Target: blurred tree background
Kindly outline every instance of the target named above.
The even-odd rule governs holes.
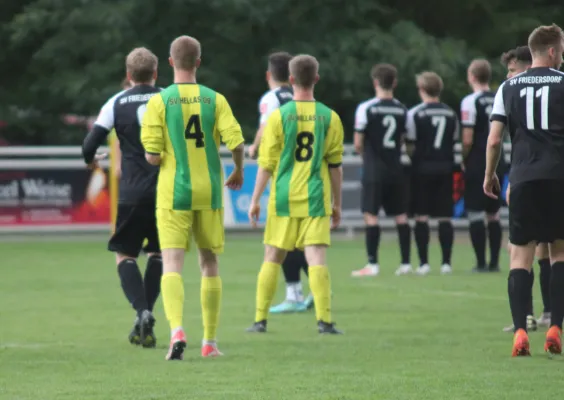
[[[7,123],[0,133],[12,144],[80,144],[85,132],[85,127],[70,127],[62,122],[61,114],[96,115],[104,101],[117,91],[124,74],[124,58],[133,47],[146,46],[158,55],[160,64],[158,86],[171,84],[172,73],[167,61],[169,44],[177,35],[186,34],[199,38],[203,46],[202,65],[198,77],[200,82],[223,93],[230,102],[249,140],[254,134],[258,121],[258,99],[267,89],[264,76],[267,56],[272,51],[284,50],[293,53],[308,53],[317,57],[321,64],[321,79],[315,96],[341,114],[350,140],[356,104],[374,95],[368,71],[377,62],[394,63],[400,71],[397,97],[410,107],[418,102],[413,75],[424,70],[434,70],[444,78],[446,88],[443,99],[457,110],[461,98],[469,91],[466,81],[466,67],[473,57],[487,57],[495,68],[494,88],[504,79],[504,72],[498,61],[503,51],[526,43],[527,36],[535,26],[560,21],[564,15],[564,4],[546,0],[479,0],[455,1],[433,0],[170,0],[2,0],[0,19],[0,121]]]

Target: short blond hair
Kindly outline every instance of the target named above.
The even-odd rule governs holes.
[[[564,39],[564,34],[561,28],[557,24],[553,24],[548,26],[540,26],[533,30],[528,39],[528,45],[530,49],[531,53],[535,53],[537,54],[546,52],[550,47],[562,46]]]
[[[316,58],[310,55],[299,55],[294,57],[290,60],[289,67],[290,74],[294,79],[294,83],[298,86],[305,88],[311,88],[315,84],[319,69],[319,64]]]
[[[432,97],[439,97],[443,89],[443,82],[441,77],[437,73],[429,71],[426,71],[416,75],[416,83],[418,88],[423,91],[427,94]]]
[[[197,64],[197,60],[199,60],[201,56],[201,46],[198,40],[189,36],[180,36],[171,43],[170,50],[170,56],[173,61],[174,67],[181,70],[191,70],[195,68]]]
[[[146,48],[140,47],[132,50],[126,57],[126,71],[130,74],[133,81],[139,83],[147,83],[152,81],[158,65],[158,59],[155,54]]]
[[[481,84],[488,84],[491,79],[492,71],[491,66],[488,60],[484,59],[476,59],[471,62],[469,69],[469,73]]]

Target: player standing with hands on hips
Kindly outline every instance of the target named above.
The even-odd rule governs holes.
[[[501,154],[504,129],[507,125],[512,141],[512,153],[510,174],[511,198],[509,205],[509,233],[511,245],[508,290],[511,312],[515,329],[512,356],[530,356],[529,341],[527,331],[527,314],[533,283],[530,272],[534,258],[536,243],[541,242],[549,243],[550,258],[552,269],[550,285],[551,315],[551,326],[546,335],[544,350],[551,354],[560,354],[562,350],[561,338],[564,313],[564,206],[564,115],[564,73],[559,71],[564,50],[564,34],[560,26],[554,25],[537,27],[529,36],[528,43],[533,59],[530,69],[507,80],[499,88],[495,98],[491,119],[491,126],[487,144],[486,167],[483,189],[485,194],[497,200],[500,190],[500,183],[495,171]]]

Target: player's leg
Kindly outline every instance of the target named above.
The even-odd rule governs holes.
[[[436,188],[435,201],[431,202],[430,213],[431,217],[438,219],[438,235],[441,248],[442,256],[441,274],[448,274],[452,272],[451,262],[452,250],[454,239],[454,231],[452,223],[453,205],[453,179],[451,174],[439,175],[435,178],[436,182],[435,186]]]
[[[501,206],[501,199],[497,199],[485,198],[485,204],[486,218],[488,223],[487,227],[488,239],[490,251],[490,260],[488,266],[488,270],[491,272],[499,272],[499,257],[502,241],[502,227],[501,227],[499,210]]]
[[[143,279],[136,260],[141,250],[144,238],[143,227],[139,222],[139,218],[144,216],[139,216],[136,207],[128,205],[119,205],[116,220],[116,227],[114,232],[108,243],[108,250],[116,253],[116,263],[122,289],[125,296],[137,314],[133,328],[129,335],[129,341],[133,344],[141,344],[141,338],[140,325],[142,320],[147,320],[153,317],[149,311],[144,288]]]
[[[161,288],[164,310],[171,329],[171,340],[169,350],[165,358],[169,360],[183,360],[183,353],[186,346],[186,337],[182,324],[183,319],[184,287],[182,276],[185,252],[189,249],[190,238],[193,218],[193,211],[179,211],[164,209],[157,209],[157,224],[162,256],[163,270],[161,282]]]
[[[382,203],[382,182],[368,182],[362,181],[361,208],[364,216],[365,228],[365,243],[368,262],[365,267],[352,272],[352,277],[375,276],[379,275],[378,251],[380,240],[381,232],[379,224],[378,214]]]
[[[300,279],[300,273],[304,264],[307,265],[305,258],[304,252],[299,250],[289,251],[282,265],[282,268],[286,282],[286,297],[283,302],[270,308],[270,313],[289,313],[306,311],[307,307],[304,303],[304,299],[301,280]]]
[[[193,231],[194,238],[199,250],[199,260],[202,274],[200,293],[202,315],[203,331],[203,337],[201,353],[203,357],[212,357],[222,355],[217,346],[217,330],[219,321],[222,293],[222,281],[220,276],[217,255],[223,253],[225,240],[223,210],[205,210],[194,212]]]
[[[466,175],[464,200],[469,222],[469,232],[476,259],[476,264],[473,270],[475,272],[487,272],[486,259],[486,227],[484,222],[485,216],[485,197],[482,186],[483,182],[483,177],[478,178]]]
[[[417,275],[424,275],[430,272],[430,267],[428,261],[428,249],[430,237],[430,229],[428,224],[430,207],[430,202],[435,201],[433,189],[429,186],[432,182],[423,175],[419,175],[413,181],[413,187],[415,223],[414,234],[420,264],[416,271]]]
[[[306,258],[308,262],[310,275],[309,276],[311,290],[314,297],[315,310],[318,329],[319,334],[340,334],[341,332],[335,328],[335,324],[332,318],[331,297],[331,282],[330,275],[326,260],[326,250],[330,243],[330,229],[331,221],[329,216],[324,217],[312,217],[301,219],[296,242],[297,248],[305,248]]]
[[[512,356],[530,355],[527,331],[527,317],[532,288],[530,272],[534,258],[535,242],[538,238],[539,230],[537,223],[542,217],[542,211],[538,209],[539,201],[538,182],[527,182],[513,186],[509,208],[509,235],[512,246],[510,257],[510,269],[508,283],[508,292],[515,333]]]
[[[255,319],[253,325],[246,330],[249,332],[258,332],[262,333],[266,332],[267,320],[269,309],[273,299],[277,286],[278,278],[281,265],[285,258],[287,252],[295,249],[298,225],[297,220],[289,217],[279,217],[275,215],[267,215],[264,237],[265,250],[264,259],[259,272],[257,280],[256,305]]]
[[[406,186],[406,178],[402,175],[398,175],[384,187],[382,195],[382,204],[387,215],[395,218],[399,244],[401,261],[399,268],[396,270],[396,274],[403,274],[411,272],[412,269],[410,261],[411,241],[411,228],[408,223],[408,218],[407,214],[408,202]]]
[[[551,268],[550,255],[547,243],[539,243],[537,246],[535,255],[540,268],[540,272],[539,277],[541,293],[543,304],[543,313],[536,321],[539,326],[550,326],[551,312],[550,290],[551,272]]]

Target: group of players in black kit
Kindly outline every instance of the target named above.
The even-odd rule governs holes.
[[[564,140],[564,73],[558,71],[564,49],[564,34],[557,25],[539,27],[531,33],[528,44],[504,54],[502,61],[508,68],[508,78],[494,94],[490,89],[491,68],[487,60],[473,60],[468,69],[468,82],[474,91],[461,102],[461,125],[455,111],[439,100],[444,82],[435,72],[424,72],[415,77],[421,103],[409,110],[393,96],[398,77],[396,68],[389,64],[376,64],[371,74],[377,96],[360,104],[356,110],[354,145],[363,158],[362,211],[365,217],[368,264],[351,274],[356,277],[379,275],[378,250],[380,240],[379,213],[381,208],[396,221],[402,260],[395,274],[403,275],[413,272],[410,259],[411,233],[408,217],[410,202],[415,219],[414,235],[420,263],[415,273],[425,275],[431,271],[428,254],[430,235],[429,218],[436,218],[442,255],[441,274],[450,274],[454,232],[452,223],[454,148],[455,141],[462,140],[466,208],[468,212],[470,236],[476,255],[475,272],[498,272],[502,236],[499,213],[501,204],[498,171],[504,133],[508,131],[512,142],[510,185],[507,196],[509,206],[510,268],[508,287],[514,334],[513,356],[530,355],[527,331],[537,327],[532,308],[533,261],[537,244],[544,312],[538,322],[549,327],[545,347],[549,353],[561,353],[561,333],[564,314]],[[159,293],[162,269],[154,212],[157,169],[146,163],[138,136],[145,103],[160,90],[154,87],[156,64],[148,67],[127,59],[127,74],[134,87],[114,95],[104,106],[93,129],[85,139],[83,149],[85,162],[93,167],[96,162],[96,151],[113,127],[117,131],[122,155],[118,216],[115,232],[107,248],[117,254],[118,271],[125,295],[138,314],[129,341],[153,348],[157,340],[153,332],[154,318],[151,312]],[[263,123],[271,112],[293,96],[287,84],[289,53],[276,53],[270,56],[267,77],[270,89],[260,101],[261,125],[249,154],[256,157]],[[300,270],[308,267],[302,252],[296,251],[287,258],[284,268],[288,288],[286,301],[272,312],[304,311],[311,307],[311,299],[304,299],[299,281]],[[143,249],[149,256],[144,280],[135,261]],[[411,177],[406,177],[401,159],[404,144],[411,161]],[[490,261],[486,262],[486,240],[490,245]]]

